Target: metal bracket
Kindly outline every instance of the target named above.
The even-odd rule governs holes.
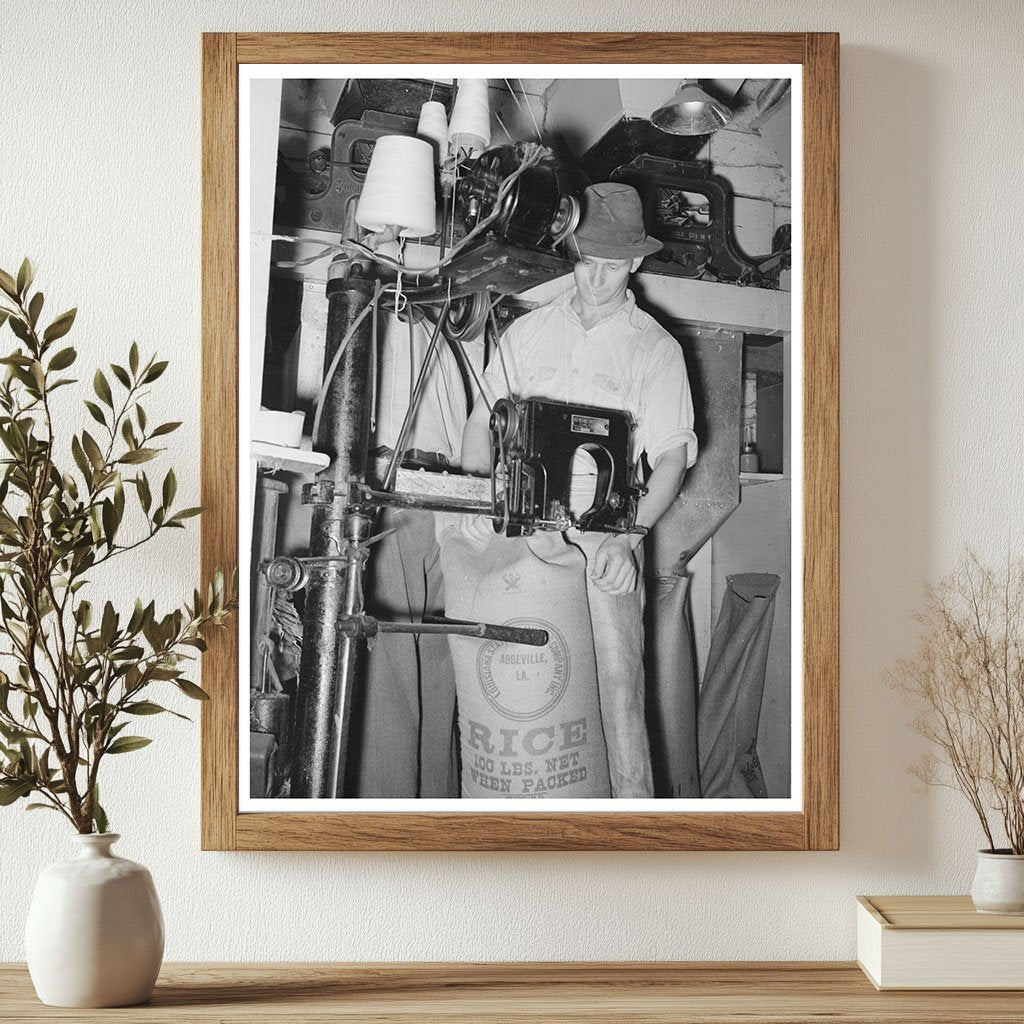
[[[302,488],[301,499],[302,504],[314,506],[319,505],[327,506],[333,504],[335,496],[335,484],[333,480],[327,479],[318,479],[313,482],[304,484]]]

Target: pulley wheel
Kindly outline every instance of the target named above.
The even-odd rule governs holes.
[[[478,292],[471,295],[452,300],[447,314],[442,324],[442,331],[449,341],[464,343],[474,339],[483,331],[489,311],[489,297],[487,292]]]

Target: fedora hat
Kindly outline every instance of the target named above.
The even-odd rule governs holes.
[[[662,248],[661,242],[647,235],[644,224],[642,206],[639,194],[632,186],[617,182],[606,182],[588,186],[581,197],[582,213],[580,223],[567,242],[570,255],[592,256],[613,259],[634,258],[651,254]]]

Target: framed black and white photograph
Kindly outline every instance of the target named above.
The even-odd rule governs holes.
[[[204,504],[216,512],[204,535],[204,564],[238,561],[241,583],[238,634],[206,655],[204,677],[214,699],[203,714],[204,845],[216,848],[509,849],[834,848],[837,842],[837,429],[836,49],[833,36],[215,36],[204,37]]]

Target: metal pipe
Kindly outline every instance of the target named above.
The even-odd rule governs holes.
[[[358,490],[362,502],[369,506],[387,506],[428,511],[457,512],[468,514],[474,513],[491,517],[495,514],[492,504],[463,498],[447,497],[436,495],[389,491],[380,491],[361,486]]]
[[[267,653],[263,648],[263,642],[269,633],[272,624],[274,596],[272,586],[263,573],[259,571],[262,564],[274,555],[278,525],[278,511],[280,495],[288,492],[287,485],[260,472],[256,497],[256,526],[252,549],[252,577],[254,581],[251,612],[253,625],[251,633],[250,676],[250,689],[259,693],[264,687]]]
[[[780,101],[789,89],[791,84],[789,79],[776,79],[770,81],[758,94],[755,101],[758,110],[762,115],[766,113]]]
[[[416,633],[450,635],[456,635],[540,647],[546,645],[549,637],[546,631],[537,629],[498,626],[484,623],[411,623],[378,621],[377,626],[380,633]]]
[[[328,756],[335,772],[330,787],[332,795],[342,796],[349,734],[353,691],[365,647],[363,638],[335,634],[337,671],[336,680],[336,717],[332,734],[333,744]],[[345,516],[344,528],[347,545],[346,584],[341,619],[363,614],[363,579],[369,548],[365,543],[372,526],[372,521],[367,515],[351,513]],[[330,625],[335,630],[339,620],[335,618]]]
[[[369,518],[350,508],[350,483],[365,481],[369,448],[371,379],[372,319],[366,316],[353,334],[324,394],[317,448],[332,457],[329,466],[318,475],[318,482],[330,484],[331,499],[314,502],[309,549],[310,558],[344,559],[326,563],[309,573],[303,616],[303,647],[297,695],[297,731],[291,795],[297,798],[334,798],[338,792],[357,657],[356,642],[338,639],[337,620],[361,611],[363,566]],[[326,374],[339,346],[374,295],[375,281],[364,276],[362,264],[346,259],[334,261],[328,273],[328,321],[324,365]]]
[[[504,626],[487,623],[448,619],[440,616],[428,616],[419,622],[397,622],[383,621],[367,615],[359,615],[342,619],[338,625],[339,632],[345,637],[372,637],[380,633],[405,634],[428,634],[457,635],[539,647],[546,646],[549,641],[548,631],[538,628]]]
[[[337,694],[338,659],[333,624],[343,612],[345,601],[345,572],[340,564],[332,563],[310,573],[306,589],[303,619],[303,639],[297,695],[296,718],[296,737],[291,796],[305,798],[329,798],[335,795],[337,765],[332,756],[337,744]],[[344,516],[333,505],[314,509],[310,540],[310,551],[338,550],[342,543]],[[325,623],[332,623],[331,630],[325,629]]]

